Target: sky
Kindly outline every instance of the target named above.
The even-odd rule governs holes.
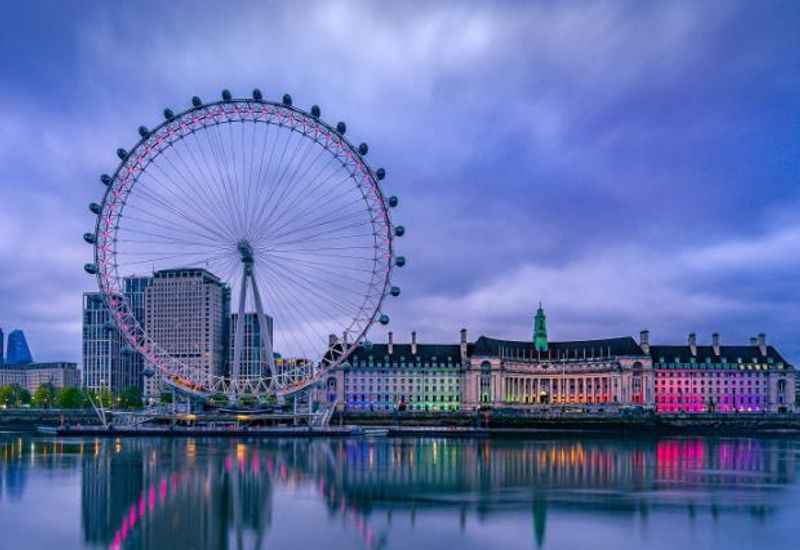
[[[80,235],[94,226],[87,205],[103,196],[98,176],[117,167],[116,148],[133,146],[138,125],[156,126],[164,108],[187,109],[192,95],[215,99],[224,87],[243,97],[258,87],[271,99],[290,92],[297,106],[321,105],[326,121],[346,120],[349,138],[370,143],[369,163],[387,168],[386,189],[401,198],[393,219],[408,230],[396,246],[409,262],[393,279],[404,293],[386,307],[396,339],[405,342],[413,329],[423,342],[455,342],[463,326],[470,334],[528,340],[539,300],[545,306],[551,340],[637,335],[647,327],[653,343],[685,343],[690,331],[705,345],[716,330],[725,344],[743,344],[760,331],[794,363],[800,363],[800,37],[800,2],[675,1],[641,2],[61,2],[35,1],[5,5],[0,50],[0,323],[3,330],[24,329],[36,360],[81,360],[81,293],[97,287],[81,267],[93,257]],[[382,326],[370,333],[373,341],[386,339]]]

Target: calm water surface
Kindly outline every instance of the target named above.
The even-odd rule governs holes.
[[[205,549],[461,549],[712,549],[767,548],[774,550],[800,548],[800,440],[719,438],[495,440],[394,439],[270,440],[176,439],[59,439],[0,433],[0,549]]]

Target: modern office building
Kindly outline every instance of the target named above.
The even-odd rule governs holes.
[[[81,373],[83,386],[90,390],[99,391],[104,389],[116,394],[122,391],[133,381],[123,369],[122,350],[126,345],[114,325],[102,294],[98,292],[86,292],[83,296],[82,329],[82,366]]]
[[[148,335],[160,349],[189,366],[204,371],[208,376],[224,374],[226,365],[225,349],[230,303],[230,289],[215,275],[204,269],[194,268],[176,268],[156,272],[150,285],[144,290],[145,326]],[[157,371],[153,376],[145,379],[145,398],[156,399],[162,391],[162,379]]]
[[[80,378],[76,363],[62,362],[49,362],[47,363],[32,363],[21,365],[9,366],[0,370],[0,386],[9,385],[15,385],[23,387],[32,393],[43,384],[49,384],[58,389],[69,387],[76,387],[80,385]]]
[[[83,298],[83,347],[82,380],[85,387],[96,391],[106,389],[116,394],[131,386],[143,389],[143,376],[144,362],[143,357],[132,348],[115,327],[101,293],[97,292],[87,292]],[[128,277],[123,280],[125,295],[139,324],[144,322],[144,294],[152,279],[148,277]]]
[[[5,364],[9,366],[20,365],[25,365],[33,362],[33,358],[23,331],[16,328],[8,334],[8,344]]]
[[[239,373],[241,377],[255,377],[267,375],[266,363],[262,361],[262,346],[260,324],[256,313],[244,313],[244,343],[241,356]],[[232,313],[230,317],[228,328],[227,360],[229,373],[233,372],[234,351],[238,313]],[[265,315],[267,327],[271,341],[274,342],[273,334],[273,318]]]

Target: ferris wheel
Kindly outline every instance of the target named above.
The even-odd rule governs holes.
[[[320,120],[321,110],[316,104],[307,112],[295,107],[288,93],[280,102],[268,101],[257,88],[250,98],[235,98],[224,89],[221,100],[207,103],[193,96],[191,108],[179,113],[164,109],[164,121],[156,128],[139,127],[140,139],[131,150],[117,149],[120,163],[113,175],[101,175],[105,191],[101,202],[89,205],[97,218],[94,232],[84,234],[84,240],[94,247],[94,262],[83,267],[95,276],[113,322],[132,350],[144,356],[147,375],[157,374],[168,385],[202,398],[222,394],[235,401],[242,396],[286,395],[309,387],[326,372],[342,364],[357,346],[369,346],[366,333],[373,323],[389,324],[383,305],[387,296],[398,296],[401,289],[391,284],[392,269],[405,265],[405,257],[395,255],[393,240],[405,233],[403,226],[392,224],[388,211],[399,204],[396,196],[386,197],[381,187],[385,169],[372,170],[366,163],[367,143],[354,146],[345,137],[345,122],[331,126]],[[129,276],[199,271],[219,288],[227,333],[225,360],[211,369],[192,360],[192,352],[207,353],[210,349],[183,349],[147,323],[125,287]],[[186,312],[175,311],[168,320],[176,331],[185,330]]]

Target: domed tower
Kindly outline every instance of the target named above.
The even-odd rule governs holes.
[[[541,302],[540,301],[535,317],[534,324],[533,341],[535,348],[538,352],[547,352],[548,346],[546,323],[546,317],[543,310]]]

